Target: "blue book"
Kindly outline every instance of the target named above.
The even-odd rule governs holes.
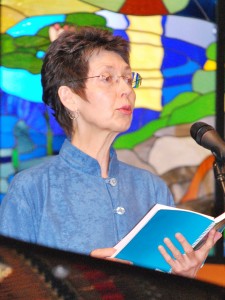
[[[222,232],[225,227],[225,213],[224,213],[216,218],[196,212],[167,206],[158,204],[156,204],[132,230],[114,247],[117,250],[113,256],[113,257],[131,262],[135,265],[162,271],[165,272],[170,272],[171,268],[159,251],[158,248],[159,245],[164,245],[163,240],[166,237],[170,239],[174,245],[178,248],[180,252],[184,254],[184,250],[180,244],[175,238],[175,234],[179,232],[184,235],[184,236],[194,249],[198,248],[203,244],[206,239],[208,232],[215,226],[218,231]],[[169,254],[173,257],[169,249],[165,246]]]

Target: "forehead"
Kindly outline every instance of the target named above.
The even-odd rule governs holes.
[[[104,68],[108,70],[112,69],[112,70],[116,69],[123,70],[130,70],[130,67],[118,53],[112,51],[102,50],[97,50],[93,52],[89,59],[89,68],[90,72],[92,69],[100,69]]]

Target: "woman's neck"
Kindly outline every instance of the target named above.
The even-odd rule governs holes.
[[[110,148],[113,141],[115,137],[112,137],[112,135],[108,135],[104,137],[99,135],[93,136],[81,136],[77,133],[73,135],[71,139],[71,143],[83,152],[94,158],[98,161],[99,164],[101,169],[101,175],[104,179],[108,177],[109,164],[110,158]]]

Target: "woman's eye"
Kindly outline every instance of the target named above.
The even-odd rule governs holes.
[[[101,76],[103,81],[107,83],[112,83],[113,79],[112,80],[112,75],[103,75]]]
[[[130,77],[126,77],[124,78],[127,84],[132,85],[133,79]]]

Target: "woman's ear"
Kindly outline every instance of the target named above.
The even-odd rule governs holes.
[[[68,86],[60,86],[58,90],[58,94],[61,102],[65,107],[71,111],[77,110],[76,109],[76,102],[75,100],[77,95],[73,92],[72,91]]]

